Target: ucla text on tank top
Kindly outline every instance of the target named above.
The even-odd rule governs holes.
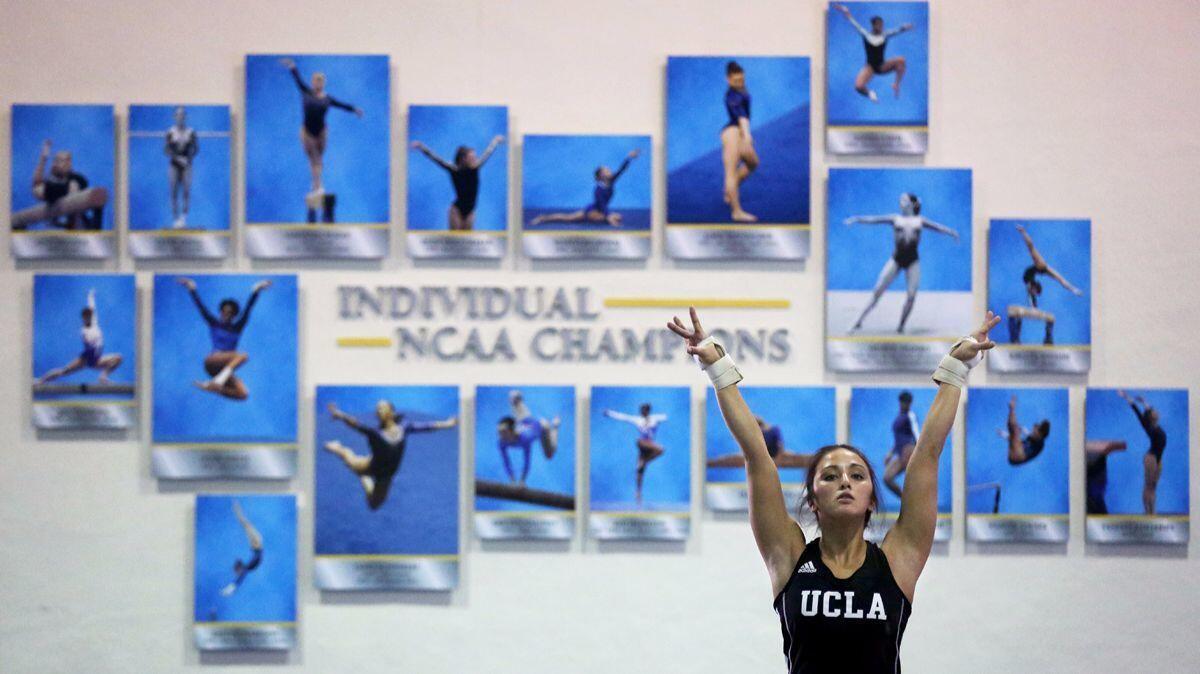
[[[900,673],[899,647],[907,621],[911,613],[911,604],[896,583],[883,551],[873,543],[867,541],[867,552],[862,566],[849,578],[839,579],[822,563],[818,538],[808,543],[784,588],[775,599],[774,608],[780,619],[789,674],[836,672],[872,673],[879,672]]]

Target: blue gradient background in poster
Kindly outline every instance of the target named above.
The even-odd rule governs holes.
[[[1127,444],[1127,450],[1109,453],[1107,461],[1107,486],[1105,500],[1110,514],[1144,515],[1142,496],[1144,480],[1143,460],[1149,445],[1149,439],[1129,405],[1118,396],[1115,389],[1088,388],[1087,393],[1085,419],[1085,440],[1124,440]],[[1132,396],[1142,395],[1160,414],[1159,424],[1167,436],[1156,495],[1156,513],[1162,515],[1185,515],[1189,513],[1188,481],[1190,445],[1188,389],[1129,389],[1125,392]]]
[[[166,131],[174,125],[175,105],[134,105],[129,107],[129,173],[128,177],[129,225],[131,230],[155,230],[169,227],[172,223],[169,175],[169,159],[164,153]],[[230,220],[230,174],[231,170],[230,117],[229,107],[224,105],[186,105],[187,125],[197,130],[199,150],[193,161],[189,211],[186,228],[213,231],[228,231]],[[225,136],[205,136],[206,132]]]
[[[503,231],[507,229],[508,209],[508,172],[509,152],[508,109],[504,106],[448,106],[414,105],[409,107],[408,142],[421,141],[440,157],[453,164],[456,149],[461,145],[472,147],[480,156],[495,136],[502,135],[506,138],[480,170],[474,229],[485,231]],[[407,229],[415,231],[448,231],[448,210],[456,197],[449,173],[409,146],[407,160]]]
[[[297,508],[294,494],[277,495],[240,495],[236,496],[200,495],[196,497],[195,524],[194,621],[201,622],[291,622],[296,620],[296,556]],[[234,565],[236,560],[249,561],[252,554],[245,531],[235,514],[232,505],[236,499],[245,516],[262,536],[263,551],[260,565],[248,575],[231,597],[221,596],[221,590],[235,578]]]
[[[827,124],[831,126],[871,124],[878,125],[926,125],[928,120],[929,58],[929,31],[928,2],[846,2],[847,6],[861,26],[869,32],[871,16],[883,17],[885,31],[909,22],[914,25],[913,29],[888,40],[884,60],[900,56],[905,57],[907,68],[901,86],[901,97],[897,100],[892,89],[895,73],[874,76],[867,86],[875,91],[879,99],[877,104],[859,94],[854,88],[855,78],[866,63],[863,38],[840,11],[827,6],[826,83]]]
[[[15,212],[42,203],[32,194],[32,177],[44,140],[52,140],[51,152],[42,173],[48,173],[55,151],[66,150],[72,153],[72,170],[84,176],[92,187],[106,187],[109,194],[103,213],[103,231],[113,230],[114,216],[115,134],[113,107],[108,105],[30,105],[18,104],[12,106],[12,160],[10,165],[11,211]],[[30,231],[61,229],[42,222],[29,227]]]
[[[590,418],[590,491],[591,509],[597,511],[621,511],[637,509],[635,498],[636,465],[638,458],[637,431],[631,424],[605,417],[602,411],[609,409],[626,414],[637,415],[639,406],[644,402],[652,405],[651,414],[666,414],[668,418],[659,426],[656,440],[665,450],[662,456],[650,463],[645,473],[643,491],[644,511],[688,511],[690,507],[690,471],[691,463],[689,390],[685,387],[619,387],[597,386],[591,389]]]
[[[456,554],[458,550],[458,503],[459,427],[407,435],[405,455],[384,503],[377,511],[369,510],[360,481],[337,456],[323,449],[325,443],[336,439],[362,457],[371,455],[365,436],[332,419],[326,407],[333,400],[341,409],[369,427],[378,427],[375,406],[378,400],[387,400],[414,422],[441,420],[459,415],[458,389],[452,386],[318,386],[315,401],[315,554]]]
[[[498,447],[497,425],[500,418],[513,415],[508,393],[515,389],[521,391],[527,406],[534,418],[550,420],[557,416],[561,422],[558,432],[558,449],[551,461],[545,458],[540,440],[531,445],[531,462],[527,485],[532,488],[567,494],[575,494],[576,460],[575,388],[568,386],[478,386],[476,390],[475,411],[475,478],[507,483],[508,479]],[[499,511],[558,510],[549,507],[496,498],[476,496],[475,507],[477,511]],[[508,450],[514,474],[519,476],[523,465],[523,452],[518,446]]]
[[[768,387],[749,386],[739,388],[753,413],[780,429],[784,449],[796,453],[810,453],[837,440],[835,399],[835,387]],[[706,395],[705,416],[705,436],[706,460],[729,454],[742,453],[721,415],[714,390],[709,389]],[[746,482],[745,468],[722,468],[706,468],[706,482]],[[784,468],[779,471],[783,483],[804,483],[806,471],[796,468]]]
[[[1066,388],[1011,388],[977,387],[969,391],[966,409],[966,461],[968,486],[992,482],[1001,483],[1000,514],[1066,514],[1069,510],[1069,396]],[[997,434],[997,429],[1006,429],[1009,399],[1017,395],[1016,419],[1025,430],[1044,419],[1050,420],[1051,429],[1041,454],[1024,464],[1013,466],[1007,461],[1008,441]],[[994,490],[967,494],[968,513],[991,513],[994,505]]]
[[[621,231],[626,230],[649,230],[651,225],[651,191],[652,145],[650,136],[570,135],[525,135],[523,141],[523,220],[525,229]],[[622,226],[617,229],[606,223],[548,223],[534,227],[528,223],[539,214],[581,210],[593,203],[594,173],[599,166],[605,165],[615,172],[632,149],[639,149],[640,153],[616,182],[609,210],[623,215]]]
[[[1028,298],[1022,278],[1025,269],[1032,264],[1032,259],[1016,225],[1024,225],[1038,250],[1047,263],[1083,292],[1078,298],[1046,274],[1036,277],[1044,290],[1039,297],[1039,308],[1055,314],[1054,339],[1056,344],[1090,344],[1091,270],[1090,220],[1053,220],[993,219],[990,224],[988,270],[988,309],[1005,318],[1008,305],[1029,306]],[[1040,343],[1044,334],[1041,321],[1027,320],[1021,334],[1025,343]],[[990,335],[997,343],[1012,343],[1007,320],[1003,320]]]
[[[80,355],[83,351],[81,310],[87,306],[88,289],[95,289],[96,314],[103,337],[103,354],[121,354],[123,362],[109,377],[111,382],[121,384],[136,384],[137,344],[136,312],[137,304],[134,275],[62,275],[36,274],[33,283],[33,375],[35,379],[52,369],[62,367]],[[35,394],[35,399],[77,400],[132,399],[134,394],[88,395]],[[100,370],[85,368],[58,379],[54,383],[96,382]]]
[[[883,484],[884,460],[896,442],[891,427],[899,413],[898,397],[902,391],[910,391],[913,396],[912,409],[916,414],[920,429],[924,430],[926,415],[936,393],[936,389],[928,386],[910,387],[855,387],[851,389],[849,428],[849,443],[861,449],[868,457],[880,483],[883,513],[894,515],[899,513],[900,499]],[[938,512],[947,513],[951,512],[952,477],[952,440],[948,438],[938,463]],[[902,488],[907,475],[905,471],[895,479]]]
[[[751,97],[751,131],[761,164],[741,186],[740,197],[744,209],[758,217],[760,224],[808,224],[810,213],[810,71],[808,57],[674,56],[667,59],[667,223],[729,223],[729,207],[723,202],[724,182],[720,133],[729,120],[724,101],[728,85],[724,71],[728,60],[735,60],[745,69],[747,90]]]
[[[883,266],[892,255],[895,248],[893,230],[890,225],[845,225],[844,220],[852,216],[898,214],[900,193],[909,192],[916,194],[922,203],[922,216],[956,230],[960,240],[924,228],[919,245],[921,265],[920,289],[936,291],[971,291],[972,229],[972,174],[970,169],[852,169],[830,168],[828,181],[827,290],[871,291]],[[899,274],[888,289],[904,291],[906,280],[904,274]]]
[[[153,347],[153,442],[296,442],[297,399],[297,283],[295,275],[204,275],[156,274],[154,280]],[[215,316],[221,299],[232,298],[244,309],[254,283],[269,278],[274,284],[262,292],[238,343],[238,350],[248,354],[250,359],[235,372],[250,391],[246,401],[230,400],[197,388],[193,382],[209,379],[202,362],[212,350],[210,331],[187,292],[176,280],[187,275],[196,282],[198,295]]]
[[[386,223],[389,219],[390,92],[388,56],[287,55],[294,59],[303,81],[308,85],[315,70],[326,74],[326,93],[365,112],[361,119],[350,112],[331,107],[326,115],[327,141],[323,167],[323,181],[326,192],[337,194],[337,220],[348,223]],[[303,122],[302,97],[288,70],[278,61],[283,55],[248,55],[246,59],[245,218],[247,223],[303,223],[306,217],[305,196],[310,190],[311,176],[299,135]]]

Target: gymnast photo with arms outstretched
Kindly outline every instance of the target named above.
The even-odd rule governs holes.
[[[879,508],[878,481],[863,451],[849,445],[828,445],[818,450],[806,478],[806,492],[800,509],[810,511],[820,535],[810,542],[798,522],[788,514],[777,467],[769,454],[760,428],[737,387],[743,376],[723,346],[703,330],[695,308],[690,309],[690,327],[676,317],[666,326],[680,336],[715,388],[722,415],[746,458],[751,530],[771,580],[775,609],[781,621],[788,674],[807,672],[899,672],[899,646],[911,611],[916,585],[932,548],[937,518],[938,461],[954,421],[969,372],[995,344],[987,334],[1000,320],[989,311],[979,328],[955,344],[932,375],[939,386],[908,464],[899,516],[880,546],[864,539],[865,528]]]
[[[477,155],[474,149],[465,145],[459,146],[456,151],[453,164],[435,153],[421,141],[415,140],[411,143],[411,147],[448,172],[455,192],[455,200],[448,209],[448,226],[450,231],[469,231],[474,229],[475,211],[480,186],[479,171],[505,139],[503,135],[496,135],[481,155]]]
[[[80,331],[84,349],[77,357],[62,367],[53,369],[37,379],[37,384],[45,384],[85,368],[100,370],[97,383],[104,384],[108,383],[110,374],[123,363],[123,357],[119,354],[103,354],[103,333],[100,327],[98,313],[96,309],[94,289],[88,289],[86,305],[81,311],[82,326]]]
[[[364,115],[363,110],[348,103],[336,99],[325,91],[326,81],[325,75],[320,72],[313,73],[310,84],[306,84],[301,76],[294,60],[290,58],[282,58],[279,62],[289,70],[302,97],[303,122],[300,131],[302,146],[309,163],[311,178],[311,195],[324,195],[324,186],[322,181],[323,171],[323,159],[328,139],[328,129],[326,123],[326,115],[330,107],[335,107],[352,113],[361,119]]]
[[[922,229],[927,228],[959,241],[959,233],[954,229],[921,216],[921,202],[917,195],[905,191],[899,198],[900,214],[853,216],[845,219],[844,224],[850,226],[857,224],[875,225],[880,224],[889,225],[893,228],[894,242],[894,251],[881,270],[873,289],[870,301],[860,314],[851,331],[861,330],[864,321],[897,275],[903,270],[906,281],[906,299],[902,310],[897,332],[903,333],[914,304],[920,283],[920,264],[918,252]]]
[[[218,305],[219,315],[213,315],[207,308],[197,293],[195,280],[182,277],[177,280],[188,292],[204,320],[209,326],[212,350],[203,363],[205,371],[212,378],[194,383],[197,388],[234,400],[246,400],[250,394],[244,382],[233,373],[248,361],[249,355],[237,350],[239,340],[249,320],[253,308],[261,292],[271,286],[271,280],[261,280],[254,284],[244,310],[231,298],[222,299]]]
[[[615,172],[605,165],[598,166],[594,172],[595,183],[592,202],[578,211],[537,215],[529,224],[533,226],[553,222],[572,223],[584,222],[591,223],[606,223],[614,227],[621,226],[622,216],[618,213],[610,213],[609,205],[615,193],[615,183],[627,169],[632,161],[639,156],[641,150],[633,149],[628,154]]]
[[[638,451],[638,459],[636,465],[636,475],[635,488],[636,502],[641,505],[642,499],[644,476],[648,465],[665,453],[665,449],[656,439],[657,429],[668,419],[666,414],[652,414],[652,407],[650,403],[642,403],[639,408],[639,415],[631,415],[608,409],[603,410],[604,417],[632,425],[636,430],[638,435],[635,444]]]
[[[875,92],[867,86],[874,76],[895,73],[895,77],[892,86],[896,98],[900,97],[901,82],[906,71],[906,59],[902,56],[885,59],[885,50],[890,39],[912,29],[914,24],[907,23],[893,29],[885,30],[883,18],[877,15],[870,19],[871,28],[869,31],[859,24],[848,7],[840,3],[832,3],[833,7],[844,15],[862,38],[866,56],[866,64],[861,68],[854,81],[855,90],[861,95],[878,104],[879,100]]]
[[[372,510],[378,510],[386,500],[392,483],[401,465],[405,453],[408,436],[414,433],[421,433],[453,428],[458,424],[457,417],[450,417],[444,420],[423,422],[409,421],[404,415],[397,412],[393,404],[386,400],[378,400],[375,409],[377,425],[374,429],[341,410],[335,403],[329,403],[328,410],[332,418],[343,423],[366,438],[370,451],[370,456],[361,456],[337,440],[325,442],[324,449],[339,457],[350,471],[359,477],[368,507]]]

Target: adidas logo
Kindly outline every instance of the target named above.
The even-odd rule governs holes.
[[[797,570],[797,573],[816,573],[816,569],[812,561],[808,561]]]

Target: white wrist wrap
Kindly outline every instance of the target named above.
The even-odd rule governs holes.
[[[965,362],[948,354],[943,357],[932,377],[934,381],[948,384],[965,389],[968,373],[984,359],[985,351],[980,351],[969,361]],[[978,342],[969,335],[958,341],[952,348],[951,352],[965,341]]]
[[[720,342],[710,335],[700,342],[696,347],[702,347],[711,344],[715,346],[721,357],[711,365],[705,366],[696,358],[697,362],[701,365],[702,370],[706,372],[715,389],[719,390],[738,383],[743,377],[733,360],[727,353]]]

